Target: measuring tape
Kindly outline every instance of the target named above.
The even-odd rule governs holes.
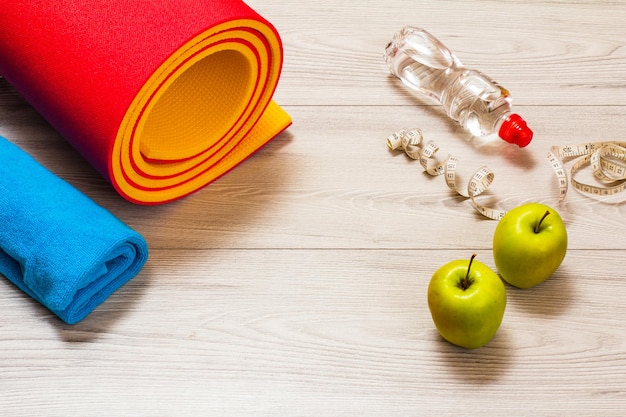
[[[626,142],[599,142],[559,147],[552,147],[547,157],[556,175],[559,187],[559,193],[558,204],[564,199],[568,190],[568,176],[563,161],[579,158],[572,167],[570,176],[572,185],[579,191],[603,196],[616,194],[626,189]],[[387,145],[390,150],[402,150],[411,158],[419,161],[425,172],[432,176],[443,175],[448,188],[462,196],[470,199],[474,208],[485,217],[495,220],[500,220],[507,211],[480,204],[476,198],[490,187],[496,175],[487,166],[483,166],[472,175],[465,190],[459,187],[457,183],[457,169],[458,159],[450,154],[444,161],[437,160],[436,155],[440,148],[432,141],[425,142],[421,130],[417,128],[409,130],[403,129],[390,135],[387,139]],[[598,186],[582,183],[575,179],[575,174],[587,166],[591,166],[595,177],[603,185]]]
[[[444,161],[437,161],[436,154],[440,149],[433,140],[424,144],[424,139],[420,129],[416,128],[409,130],[401,130],[390,135],[387,139],[387,144],[390,150],[402,150],[411,158],[419,161],[424,170],[429,174],[433,176],[443,175],[448,188],[462,196],[470,199],[475,209],[487,218],[498,220],[504,216],[505,211],[479,204],[476,198],[489,188],[495,177],[494,173],[486,166],[482,167],[472,175],[465,190],[459,187],[457,183],[457,171],[458,159],[450,154]]]
[[[556,173],[559,181],[560,191],[559,203],[564,199],[568,188],[567,174],[563,165],[563,161],[577,159],[571,169],[570,178],[572,186],[579,191],[598,196],[611,196],[626,190],[626,142],[597,142],[593,143],[584,143],[559,147],[555,145],[548,154],[548,159]],[[593,175],[600,185],[594,185],[581,182],[576,179],[577,172],[590,165]]]

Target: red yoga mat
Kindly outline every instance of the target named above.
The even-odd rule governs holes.
[[[229,171],[290,125],[292,120],[272,99],[282,68],[283,54],[280,36],[272,25],[240,0],[155,0],[151,1],[103,0],[64,1],[42,0],[10,0],[0,6],[0,73],[35,108],[128,200],[143,204],[165,203],[192,193]]]

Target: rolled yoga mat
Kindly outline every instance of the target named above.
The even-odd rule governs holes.
[[[240,0],[155,0],[151,1],[103,0],[64,1],[42,0],[12,0],[4,2],[0,10],[0,73],[35,108],[128,200],[142,204],[166,203],[192,193],[229,171],[289,126],[292,120],[272,99],[282,67],[282,45],[276,28]]]
[[[67,323],[72,324],[82,320],[113,293],[137,274],[146,262],[148,255],[147,245],[143,237],[71,185],[55,175],[19,148],[4,138],[0,136],[0,273]]]

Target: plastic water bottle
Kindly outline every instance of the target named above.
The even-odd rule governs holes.
[[[484,137],[496,134],[507,142],[523,147],[527,146],[532,140],[533,133],[522,118],[511,111],[511,98],[508,91],[483,73],[472,69],[467,69],[449,49],[429,33],[421,28],[406,26],[395,34],[392,40],[385,49],[384,58],[392,74],[398,77],[411,89],[433,97],[439,101],[449,116],[470,131],[475,136]]]

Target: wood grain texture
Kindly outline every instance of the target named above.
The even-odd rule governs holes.
[[[140,207],[124,201],[5,81],[0,79],[0,133],[143,234],[152,250],[144,270],[81,323],[69,327],[2,278],[0,287],[0,408],[6,416],[423,416],[443,415],[502,416],[621,416],[626,402],[626,338],[624,282],[626,196],[598,200],[571,190],[558,208],[568,227],[570,248],[563,264],[551,279],[530,291],[508,287],[508,305],[501,330],[486,347],[472,352],[457,348],[439,338],[428,312],[425,293],[431,275],[443,263],[475,253],[492,268],[491,240],[496,223],[477,214],[467,200],[448,190],[442,178],[426,176],[417,162],[387,150],[385,136],[403,127],[417,127],[440,145],[442,158],[452,153],[459,158],[462,179],[485,164],[496,173],[495,183],[480,201],[508,209],[532,200],[555,204],[557,184],[545,157],[551,146],[599,140],[622,140],[626,113],[626,8],[622,2],[395,0],[387,2],[314,0],[304,3],[249,1],[250,5],[276,25],[284,41],[286,65],[275,99],[293,116],[295,125],[232,172],[185,200],[159,207]],[[482,70],[511,90],[516,108],[536,131],[533,143],[524,151],[499,143],[480,143],[449,121],[434,102],[413,96],[388,75],[381,54],[391,35],[404,24],[421,25],[439,37],[469,66]]]

